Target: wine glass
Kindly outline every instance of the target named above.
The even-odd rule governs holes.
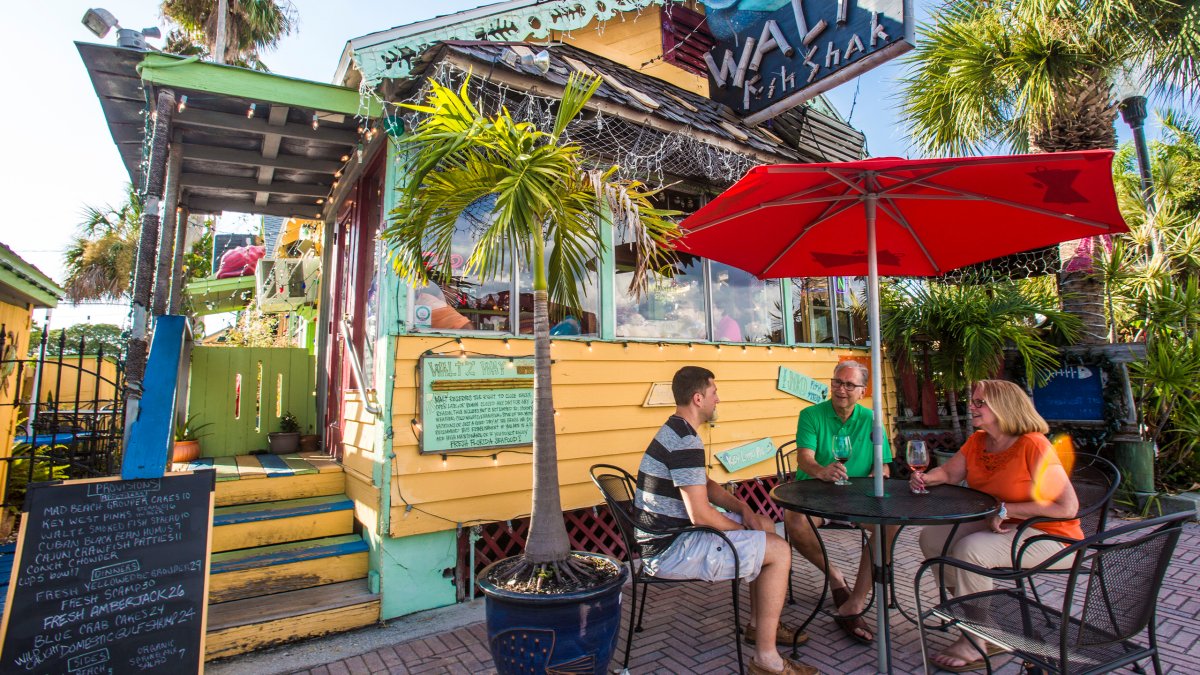
[[[909,440],[906,446],[906,459],[909,466],[914,473],[922,473],[929,467],[929,457],[925,442],[920,440]],[[915,494],[928,494],[928,489],[923,488],[911,490]]]
[[[837,435],[834,440],[833,451],[834,459],[840,463],[844,467],[852,452],[853,445],[850,437],[846,435]],[[847,478],[841,478],[833,484],[841,486],[852,484]]]

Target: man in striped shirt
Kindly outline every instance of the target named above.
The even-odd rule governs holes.
[[[779,624],[792,554],[786,541],[776,534],[773,520],[760,514],[707,477],[704,447],[697,430],[716,418],[717,390],[711,370],[687,365],[676,372],[671,386],[677,409],[649,444],[639,468],[635,502],[638,533],[644,565],[649,573],[662,578],[695,579],[718,581],[745,578],[751,587],[751,616],[744,638],[756,648],[749,670],[753,674],[815,675],[817,668],[783,658],[774,645],[789,644],[795,631]],[[693,525],[705,526],[724,531],[738,554],[738,570],[725,544],[716,534],[693,532],[676,537],[656,535],[651,532]]]

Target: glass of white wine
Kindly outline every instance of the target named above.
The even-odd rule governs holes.
[[[925,442],[920,440],[909,440],[906,446],[906,460],[911,470],[916,473],[922,473],[928,469],[929,465],[929,457]],[[928,490],[923,486],[919,489],[912,490],[912,494],[929,494]]]
[[[834,459],[841,464],[844,471],[845,463],[849,458],[852,451],[853,445],[850,437],[846,435],[837,435],[834,440],[833,451]],[[843,486],[852,484],[847,478],[842,478],[834,482],[835,485]]]

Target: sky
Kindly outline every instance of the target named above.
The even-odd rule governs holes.
[[[3,79],[9,103],[0,107],[0,132],[7,160],[0,169],[9,196],[9,214],[0,225],[0,240],[58,282],[63,280],[62,254],[76,228],[84,206],[119,205],[128,179],[74,41],[115,44],[115,31],[99,41],[80,22],[89,5],[69,0],[46,2],[9,3],[10,26],[16,26],[0,42],[0,63],[7,64]],[[261,58],[277,74],[325,82],[331,81],[346,41],[357,36],[487,4],[486,0],[339,0],[292,0],[298,16],[298,29]],[[826,94],[852,125],[866,133],[871,155],[911,155],[894,104],[899,68],[892,62],[844,84]],[[73,307],[63,303],[53,313],[52,328],[84,322],[125,324],[129,304],[88,304]],[[149,0],[104,0],[102,5],[126,28],[164,27],[156,2]],[[916,0],[918,20],[926,18],[929,3]],[[1147,134],[1155,134],[1153,119],[1147,123]],[[1120,123],[1121,140],[1128,139],[1128,131]]]

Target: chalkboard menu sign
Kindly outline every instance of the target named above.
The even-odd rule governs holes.
[[[1102,371],[1094,365],[1077,365],[1064,367],[1054,373],[1046,384],[1033,390],[1034,406],[1044,419],[1051,421],[1074,421],[1101,422],[1105,420]]]
[[[420,451],[428,453],[532,444],[534,363],[532,358],[513,358],[482,356],[453,356],[425,355],[420,358],[421,391],[420,414],[422,426]]]
[[[3,622],[0,626],[0,673],[68,673],[72,675],[149,672],[194,673],[202,671],[214,471],[135,480],[99,479],[31,487],[26,496],[26,505]]]

